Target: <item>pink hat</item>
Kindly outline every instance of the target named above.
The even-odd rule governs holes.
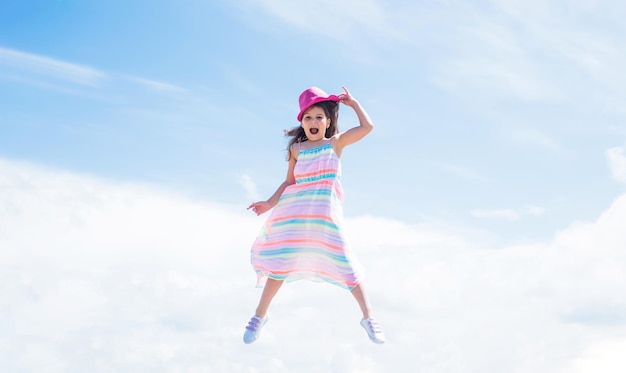
[[[302,121],[302,117],[304,113],[308,108],[317,103],[325,101],[332,101],[336,102],[339,101],[339,97],[335,95],[329,95],[325,92],[319,88],[315,87],[311,87],[302,92],[299,98],[300,111],[297,117],[298,121]]]

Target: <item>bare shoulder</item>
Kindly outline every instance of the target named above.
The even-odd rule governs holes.
[[[296,160],[298,159],[299,149],[299,145],[301,145],[297,142],[293,144],[289,147],[290,157],[290,159],[294,159]]]

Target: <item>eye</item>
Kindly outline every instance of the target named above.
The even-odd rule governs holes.
[[[321,121],[325,118],[322,116],[317,116],[316,119],[317,121]]]

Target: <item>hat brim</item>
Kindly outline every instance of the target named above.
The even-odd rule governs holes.
[[[318,103],[326,101],[330,101],[337,102],[340,100],[338,96],[333,94],[330,95],[326,97],[318,97],[313,100],[307,107],[301,110],[297,117],[298,121],[300,122],[302,121],[302,117],[307,110],[312,106]]]

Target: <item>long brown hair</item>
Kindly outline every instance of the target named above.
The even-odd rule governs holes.
[[[326,117],[330,119],[330,125],[326,130],[325,137],[329,138],[338,133],[338,121],[339,103],[334,101],[322,101],[311,106],[306,110],[308,110],[314,107],[320,107],[324,112]],[[291,157],[290,149],[292,145],[298,142],[302,142],[309,141],[304,130],[301,125],[285,131],[285,136],[292,137],[289,141],[287,148],[287,159],[289,160]]]

